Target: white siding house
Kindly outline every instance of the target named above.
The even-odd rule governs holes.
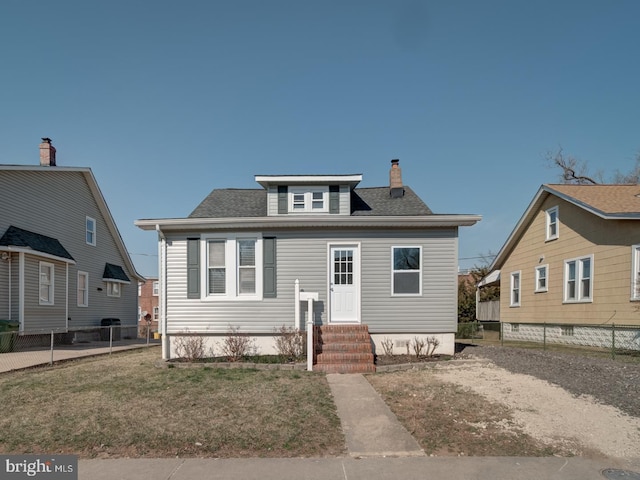
[[[157,231],[159,241],[160,273],[160,329],[163,334],[165,359],[171,356],[171,336],[186,332],[205,335],[212,339],[223,337],[231,326],[256,337],[263,353],[272,353],[274,332],[284,325],[305,329],[306,317],[295,318],[295,281],[305,291],[319,293],[313,312],[314,325],[366,325],[373,341],[378,346],[385,337],[394,340],[400,349],[416,335],[437,336],[440,340],[440,353],[453,353],[457,318],[458,227],[474,225],[481,218],[476,215],[435,215],[410,188],[402,185],[399,163],[393,160],[389,187],[357,188],[363,175],[257,175],[255,179],[261,189],[222,189],[212,191],[188,217],[172,219],[146,219],[135,221],[141,229]]]

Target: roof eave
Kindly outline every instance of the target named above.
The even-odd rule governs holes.
[[[179,231],[187,229],[204,230],[220,229],[229,230],[237,229],[310,228],[419,228],[435,228],[471,226],[481,220],[481,215],[454,215],[394,216],[332,216],[328,215],[318,216],[285,216],[238,218],[188,218],[166,219],[143,219],[135,221],[134,224],[143,230]]]
[[[255,175],[255,181],[265,188],[267,188],[271,185],[289,185],[293,186],[300,185],[326,185],[349,184],[351,189],[355,188],[362,180],[362,174],[349,174],[347,175]]]

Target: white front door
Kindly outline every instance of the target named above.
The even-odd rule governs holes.
[[[350,245],[331,245],[330,250],[330,276],[329,280],[330,296],[330,323],[360,323],[360,264],[359,245]]]

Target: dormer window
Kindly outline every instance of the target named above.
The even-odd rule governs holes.
[[[316,187],[290,187],[288,192],[289,194],[289,212],[294,213],[329,212],[329,204],[328,200],[329,194],[329,190],[328,186],[320,186]]]

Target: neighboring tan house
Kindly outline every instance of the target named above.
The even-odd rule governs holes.
[[[640,257],[640,185],[577,185],[542,185],[491,266],[492,273],[485,283],[499,281],[501,289],[500,314],[505,339],[570,343],[583,345],[606,346],[611,345],[611,333],[606,333],[599,327],[628,326],[617,331],[616,345],[625,348],[640,348]],[[543,324],[555,324],[552,328]]]
[[[102,194],[90,169],[86,168],[56,166],[55,151],[50,139],[44,138],[40,148],[40,166],[0,165],[0,312],[0,318],[19,322],[21,334],[63,332],[84,327],[100,326],[104,318],[120,319],[121,325],[137,326],[137,283],[145,279],[136,272]]]
[[[305,329],[305,319],[295,319],[296,279],[302,291],[318,293],[313,312],[315,324],[369,329],[376,346],[385,338],[392,341],[399,352],[406,352],[406,344],[417,336],[439,338],[439,353],[453,353],[457,319],[458,227],[474,225],[482,217],[475,215],[435,215],[410,188],[403,185],[398,160],[393,160],[389,186],[357,189],[363,175],[257,175],[255,179],[262,189],[216,189],[186,218],[137,220],[136,225],[143,229],[157,232],[160,244],[160,329],[165,340],[164,357],[170,356],[168,337],[185,332],[208,335],[212,346],[233,327],[256,338],[262,353],[273,353],[275,332],[283,326]]]
[[[158,332],[159,306],[159,279],[156,277],[147,277],[146,282],[140,282],[138,285],[138,312],[140,331],[144,332],[148,324],[151,332]]]

